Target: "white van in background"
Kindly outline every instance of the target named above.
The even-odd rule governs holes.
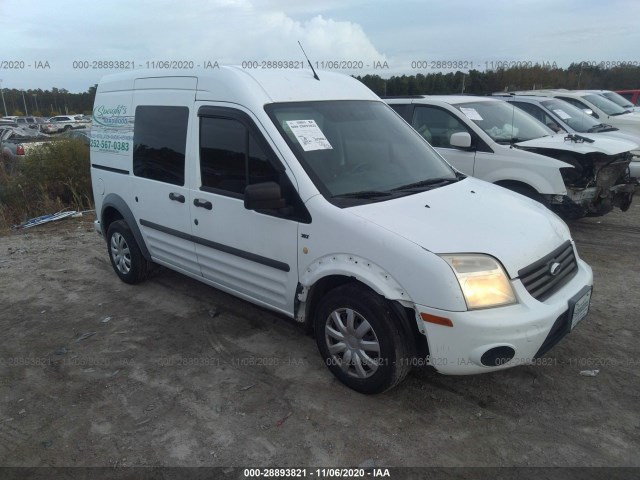
[[[566,219],[574,219],[589,215],[604,215],[616,207],[626,211],[630,207],[636,186],[627,174],[632,156],[631,151],[639,148],[636,142],[586,134],[557,134],[533,117],[496,97],[458,96],[424,96],[389,98],[385,100],[432,145],[445,159],[462,172],[504,187],[541,202]]]
[[[590,267],[579,258],[567,226],[545,207],[522,196],[457,172],[390,108],[355,78],[320,71],[318,80],[307,71],[250,71],[226,67],[203,73],[179,75],[138,70],[103,78],[97,89],[91,138],[91,171],[97,214],[96,229],[104,235],[114,272],[126,283],[141,282],[155,262],[303,323],[314,333],[321,355],[334,375],[349,387],[364,393],[384,392],[402,380],[412,365],[428,363],[445,374],[468,374],[494,371],[533,361],[559,341],[588,314],[593,276]]]

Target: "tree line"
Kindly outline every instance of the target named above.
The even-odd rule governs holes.
[[[640,66],[624,66],[608,68],[582,63],[573,63],[567,68],[553,68],[546,66],[520,67],[482,71],[475,70],[444,73],[440,72],[423,74],[394,76],[383,78],[378,75],[367,75],[355,77],[380,96],[428,94],[456,94],[460,93],[482,95],[505,91],[550,88],[583,89],[640,89]],[[34,116],[51,116],[61,114],[91,114],[97,85],[91,85],[85,93],[71,93],[64,89],[53,88],[49,90],[36,89],[32,90],[2,89],[3,103],[0,107],[2,115],[23,115],[27,113]]]
[[[50,90],[34,89],[2,89],[2,97],[0,101],[0,116],[22,116],[26,114],[30,116],[48,117],[67,114],[88,114],[92,112],[97,85],[92,85],[86,92],[78,93],[72,93],[64,89],[54,88]]]
[[[575,63],[566,68],[551,68],[542,66],[522,67],[484,71],[472,70],[465,72],[434,73],[411,75],[393,76],[386,80],[377,75],[355,76],[379,96],[430,94],[466,94],[485,95],[497,92],[550,88],[619,90],[624,89],[640,89],[640,66],[627,66],[607,68],[581,63]]]

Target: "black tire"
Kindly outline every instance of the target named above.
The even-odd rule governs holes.
[[[329,369],[343,384],[356,391],[367,394],[381,393],[392,388],[401,382],[410,370],[411,362],[408,357],[409,343],[402,325],[392,311],[386,300],[374,292],[360,285],[353,283],[338,287],[328,292],[319,303],[314,316],[314,329],[316,340],[320,353]],[[351,331],[367,332],[359,337],[346,334],[349,314],[353,318]],[[336,319],[340,319],[345,330],[337,328]],[[342,335],[344,342],[335,337],[335,333]],[[378,351],[368,349],[377,343]],[[372,367],[368,364],[372,359],[377,366]],[[335,351],[344,347],[344,351]],[[335,350],[331,353],[330,348]]]
[[[71,129],[71,126],[69,125],[65,125],[62,131],[65,132]]]
[[[107,248],[109,256],[113,269],[123,282],[130,284],[134,284],[139,283],[146,279],[152,267],[152,262],[148,261],[143,255],[126,221],[122,220],[112,222],[108,229],[107,236]]]

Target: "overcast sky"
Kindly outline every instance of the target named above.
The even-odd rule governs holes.
[[[518,0],[502,1],[448,0],[444,1],[310,0],[213,0],[206,1],[130,0],[87,1],[83,0],[0,0],[0,77],[4,88],[64,88],[73,92],[85,91],[103,75],[116,71],[96,68],[99,61],[124,61],[143,69],[150,62],[169,60],[192,62],[196,66],[234,64],[250,61],[282,60],[300,62],[303,58],[296,41],[301,41],[314,65],[339,60],[350,61],[363,68],[342,71],[351,74],[378,74],[382,76],[435,72],[433,61],[462,61],[480,71],[498,61],[555,62],[561,68],[578,61],[634,61],[640,64],[640,2],[636,0]],[[421,70],[411,63],[418,61],[429,68]]]

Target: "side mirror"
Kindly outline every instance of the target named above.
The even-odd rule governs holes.
[[[461,148],[471,148],[471,135],[467,132],[456,132],[451,135],[449,144],[454,147]]]
[[[275,182],[266,182],[262,183],[254,184],[246,186],[244,193],[244,205],[247,210],[269,210],[283,208],[285,207],[285,201],[281,193],[280,185]]]
[[[599,117],[592,109],[586,108],[582,110],[587,114],[596,118],[600,118]]]

